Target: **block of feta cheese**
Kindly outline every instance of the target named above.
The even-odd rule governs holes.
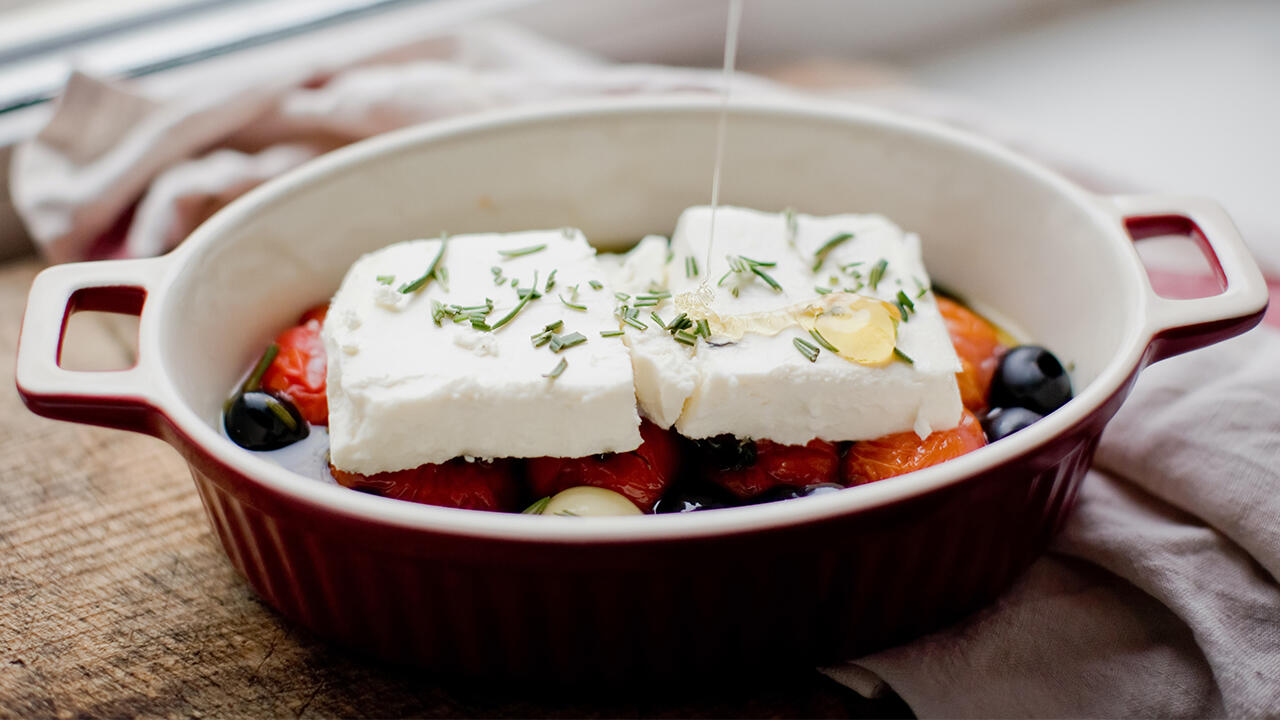
[[[419,289],[413,287],[441,250],[441,240],[415,240],[392,245],[363,256],[349,270],[331,304],[322,333],[327,351],[330,448],[332,464],[342,470],[364,474],[406,469],[459,457],[577,457],[636,449],[641,441],[630,357],[622,339],[599,334],[618,329],[612,292],[605,287],[595,252],[578,230],[461,235],[447,239],[436,276]],[[541,295],[521,302],[531,288]]]
[[[650,327],[645,332],[636,332],[634,328],[628,328],[624,339],[630,351],[636,386],[637,401],[644,415],[653,422],[663,427],[671,427],[680,416],[686,399],[693,393],[698,379],[698,369],[691,361],[696,348],[674,342],[669,334],[658,331],[648,313],[640,313],[640,322]],[[609,274],[613,289],[635,298],[654,288],[666,288],[670,286],[668,258],[670,247],[667,238],[659,236],[647,236],[629,252],[619,257],[617,267]],[[670,273],[683,273],[685,269],[671,266]],[[667,312],[667,322],[675,316]]]
[[[722,206],[715,217],[716,241],[707,267],[711,212],[709,207],[695,207],[683,212],[671,241],[672,260],[666,272],[667,286],[676,297],[658,308],[668,322],[681,306],[732,322],[749,321],[768,330],[701,341],[692,349],[673,343],[667,333],[628,333],[642,413],[660,424],[671,425],[687,437],[700,438],[724,434],[796,445],[817,438],[832,441],[869,439],[913,429],[921,436],[957,425],[963,408],[954,375],[961,368],[929,286],[918,237],[904,232],[882,216],[846,214],[826,217],[772,213]],[[887,308],[877,300],[901,307],[899,291],[910,301],[905,320],[897,324],[896,351],[882,363],[860,364],[821,348],[807,327],[787,321],[798,308],[846,298]],[[797,345],[797,340],[819,350],[814,362]]]

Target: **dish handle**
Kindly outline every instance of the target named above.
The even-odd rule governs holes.
[[[1151,337],[1147,352],[1147,362],[1152,363],[1234,337],[1256,326],[1265,314],[1269,296],[1267,284],[1232,221],[1220,206],[1205,199],[1162,195],[1111,196],[1129,234],[1135,241],[1163,235],[1189,236],[1199,247],[1222,289],[1218,294],[1200,298],[1174,299],[1159,296],[1147,282],[1147,328]]]
[[[110,371],[73,371],[59,365],[68,318],[79,309],[141,316],[150,294],[168,264],[166,258],[64,264],[47,268],[36,277],[29,294],[19,340],[15,385],[30,410],[45,417],[153,434],[158,434],[159,404],[155,348],[149,347],[140,336],[138,358],[132,368]]]

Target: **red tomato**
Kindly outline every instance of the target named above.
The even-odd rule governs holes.
[[[314,320],[322,325],[326,317],[329,306],[326,304],[316,306],[306,311],[300,318],[300,324],[306,324],[309,320]]]
[[[987,397],[992,378],[1001,357],[1006,348],[1000,343],[995,327],[978,315],[956,302],[939,295],[937,303],[962,366],[962,371],[956,375],[964,406],[975,413],[983,412],[987,407]]]
[[[595,486],[615,491],[625,496],[644,512],[651,512],[654,505],[673,481],[679,464],[678,446],[672,433],[646,421],[641,422],[642,445],[634,451],[577,458],[535,458],[527,461],[527,475],[533,496],[541,498],[575,486]]]
[[[802,487],[823,483],[836,482],[839,463],[838,450],[833,443],[815,439],[804,445],[783,445],[764,439],[755,441],[756,462],[749,467],[738,469],[712,469],[707,472],[708,478],[742,499],[751,498],[779,485]]]
[[[480,461],[469,462],[459,458],[441,464],[426,464],[413,469],[367,475],[345,472],[331,467],[331,472],[338,483],[346,487],[386,497],[433,505],[467,509],[512,512],[518,510],[519,489],[515,480],[514,465],[510,460]]]
[[[319,306],[308,311],[303,316],[301,324],[284,330],[275,339],[279,352],[262,377],[261,384],[265,390],[286,397],[296,406],[307,421],[318,426],[327,424],[328,411],[326,393],[326,356],[320,333],[327,306]]]
[[[841,481],[847,485],[857,485],[877,481],[934,465],[960,456],[986,445],[986,439],[978,419],[966,409],[958,426],[950,430],[933,432],[922,441],[914,431],[893,434],[873,440],[856,442],[849,449],[841,463]]]

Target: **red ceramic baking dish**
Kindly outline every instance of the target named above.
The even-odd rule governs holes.
[[[1044,549],[1070,509],[1101,432],[1146,364],[1242,333],[1259,322],[1267,302],[1264,282],[1227,217],[1211,202],[1171,197],[1099,197],[992,143],[928,123],[845,105],[735,102],[728,121],[724,199],[738,206],[816,213],[879,212],[921,236],[932,277],[1014,331],[1054,350],[1073,370],[1076,398],[1032,427],[963,457],[904,476],[827,495],[701,513],[615,518],[553,518],[447,509],[375,497],[297,475],[232,444],[219,430],[221,403],[270,338],[309,306],[326,300],[358,255],[392,242],[438,234],[576,226],[603,248],[620,248],[648,233],[669,233],[681,209],[708,201],[718,102],[711,98],[598,101],[480,115],[391,133],[339,150],[257,189],[220,212],[165,258],[61,265],[39,274],[30,293],[17,364],[17,385],[29,408],[44,416],[150,433],[167,441],[186,458],[215,534],[248,584],[282,614],[323,636],[382,657],[470,674],[584,679],[826,662],[855,656],[935,629],[992,600]],[[131,370],[97,373],[62,370],[57,361],[66,316],[78,308],[140,314],[139,359]],[[1221,280],[1221,294],[1174,301],[1154,294],[1133,246],[1134,239],[1172,232],[1193,236]]]

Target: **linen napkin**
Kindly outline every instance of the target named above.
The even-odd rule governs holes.
[[[923,716],[1280,716],[1280,380],[1280,331],[1262,328],[1235,340],[1149,368],[1103,438],[1094,468],[1081,489],[1077,508],[1051,550],[992,606],[940,633],[823,671],[867,696],[893,689]],[[11,169],[15,204],[41,250],[53,261],[160,254],[175,245],[212,212],[256,184],[333,147],[392,128],[491,107],[570,96],[679,91],[717,92],[722,82],[718,71],[631,65],[612,65],[508,28],[486,26],[423,41],[387,60],[340,68],[312,68],[202,89],[187,97],[149,98],[122,84],[77,74],[71,78],[46,129],[17,149]],[[996,136],[1101,192],[1134,188],[1133,184],[1043,151],[976,109],[874,77],[842,88],[837,96],[921,114]],[[794,89],[763,79],[739,74],[733,93],[786,95]],[[1194,286],[1201,278],[1173,267],[1167,281]]]

